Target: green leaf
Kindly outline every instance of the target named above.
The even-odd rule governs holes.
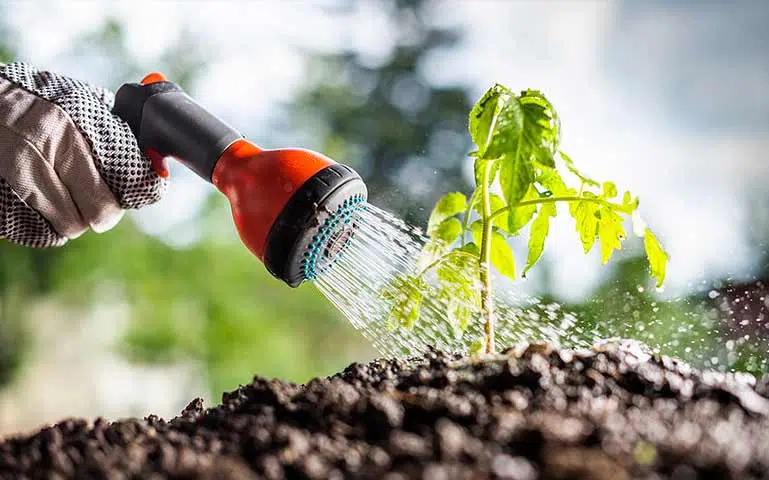
[[[645,231],[644,240],[645,248],[651,271],[651,276],[657,279],[656,285],[658,288],[663,285],[666,274],[666,269],[669,256],[651,230],[647,228]]]
[[[577,193],[574,189],[567,187],[567,186],[557,170],[547,168],[541,170],[537,178],[537,182],[540,184],[554,195],[559,196],[573,196]]]
[[[515,260],[511,248],[503,235],[495,231],[496,232],[492,232],[490,259],[493,266],[502,274],[512,279],[515,279]]]
[[[557,151],[559,142],[560,128],[558,117],[553,106],[540,91],[532,90],[525,90],[519,98],[523,114],[525,127],[523,131],[523,141],[527,145],[526,149],[530,152],[531,159],[544,166],[555,168],[554,156]]]
[[[529,241],[529,247],[527,262],[526,266],[523,271],[522,276],[525,277],[529,269],[535,265],[540,258],[544,249],[544,244],[549,232],[549,222],[551,217],[555,217],[557,212],[555,203],[547,203],[542,205],[538,215],[532,224]]]
[[[478,147],[483,152],[482,157],[492,159],[512,154],[521,158],[528,158],[528,151],[520,151],[518,146],[524,147],[521,142],[524,135],[525,122],[523,110],[518,98],[510,91],[504,87],[499,87],[496,97],[496,107],[490,125],[490,129],[485,149]]]
[[[515,205],[524,197],[534,179],[534,168],[529,160],[521,156],[512,155],[503,157],[500,173],[500,185],[508,205]]]
[[[473,242],[470,242],[457,249],[457,251],[461,251],[475,256],[476,258],[480,256],[480,250],[477,244]]]
[[[580,236],[585,254],[589,253],[595,243],[598,232],[598,225],[599,219],[597,215],[600,206],[595,202],[586,200],[581,200],[574,203],[572,214],[576,221],[576,229]]]
[[[501,215],[506,221],[506,231],[513,235],[517,234],[522,228],[530,222],[537,210],[537,204],[531,205],[519,206],[512,209],[512,215]],[[539,198],[539,193],[532,183],[529,188],[526,194],[521,200],[522,201],[534,200]],[[495,225],[498,225],[497,218],[495,218]]]
[[[612,182],[606,181],[608,182],[604,182],[603,187],[603,195],[606,199],[610,199],[616,197],[618,193],[616,185]]]
[[[623,225],[623,219],[609,207],[600,208],[600,217],[598,226],[598,230],[601,252],[601,258],[602,264],[606,264],[609,260],[615,249],[620,251],[621,247],[621,240],[625,238],[626,234]]]
[[[478,157],[484,157],[492,138],[493,130],[500,107],[499,103],[501,95],[509,95],[508,89],[498,84],[493,85],[473,107],[469,115],[469,132],[474,142],[478,147]]]
[[[428,223],[428,234],[442,222],[447,218],[462,212],[466,209],[467,201],[465,195],[459,192],[452,192],[446,194],[439,200],[431,213]]]
[[[558,119],[551,104],[540,92],[532,90],[523,91],[520,98],[504,87],[497,84],[492,87],[476,105],[470,115],[470,129],[471,135],[478,146],[480,157],[487,160],[501,158],[502,166],[492,168],[500,168],[500,183],[508,205],[516,204],[526,193],[534,179],[535,171],[534,162],[547,167],[555,167],[553,158],[559,141],[559,130]],[[487,165],[476,160],[476,184],[483,184],[483,179],[480,174]],[[496,176],[496,171],[492,172]]]
[[[624,213],[631,214],[638,208],[639,202],[639,198],[637,197],[633,200],[631,193],[628,191],[626,191],[623,197],[622,210]]]
[[[433,240],[437,240],[449,244],[453,243],[459,236],[462,230],[462,224],[456,217],[451,217],[442,221],[432,232],[431,237]]]

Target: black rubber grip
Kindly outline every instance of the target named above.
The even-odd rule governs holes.
[[[172,82],[163,81],[145,85],[134,83],[125,84],[117,91],[113,112],[127,122],[138,141],[139,146],[142,150],[153,149],[164,156],[172,156],[192,170],[206,181],[210,182],[216,163],[224,151],[236,140],[243,138],[241,134],[206,110],[196,102],[177,85]]]

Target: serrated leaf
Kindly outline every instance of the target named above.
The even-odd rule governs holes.
[[[482,157],[486,159],[501,159],[500,174],[500,184],[508,204],[515,204],[525,195],[534,178],[534,162],[550,167],[555,167],[553,157],[557,149],[559,133],[558,119],[552,106],[540,92],[532,90],[524,91],[519,97],[500,85],[494,85],[471,111],[471,135],[478,146]],[[482,185],[483,179],[480,173],[486,165],[477,162],[476,169],[476,182]]]
[[[599,207],[597,203],[586,200],[581,200],[575,203],[572,214],[576,221],[576,229],[579,234],[585,254],[589,253],[595,243],[598,232],[598,224],[599,220],[597,214]]]
[[[431,213],[428,223],[428,235],[432,236],[432,231],[447,218],[462,212],[466,209],[467,201],[465,195],[459,192],[450,192],[445,195],[439,200]]]
[[[484,157],[492,139],[494,126],[500,109],[500,97],[503,95],[509,96],[509,90],[498,84],[492,86],[474,106],[469,115],[469,132],[473,141],[478,147],[478,157]]]
[[[658,288],[663,285],[666,274],[666,269],[669,256],[651,230],[647,228],[644,237],[644,244],[651,271],[651,276],[658,280],[656,284]]]
[[[621,241],[627,236],[623,227],[623,219],[609,207],[605,207],[600,210],[600,217],[598,227],[598,231],[601,253],[601,258],[602,264],[606,264],[609,260],[614,250],[621,250]]]
[[[623,197],[622,210],[624,213],[631,214],[638,208],[639,202],[639,197],[633,198],[630,192],[626,191]]]
[[[525,127],[523,131],[523,140],[530,152],[531,159],[544,166],[555,168],[554,156],[557,151],[559,142],[560,128],[558,117],[553,106],[541,92],[534,90],[525,90],[519,98],[523,114]]]
[[[608,182],[604,182],[603,187],[603,196],[607,199],[611,199],[617,196],[617,194],[618,194],[616,185],[612,182],[606,181]]]
[[[584,183],[588,185],[596,187],[600,187],[599,183],[584,174],[577,169],[572,159],[567,155],[561,151],[559,153],[569,171],[580,179]]]
[[[576,190],[568,187],[556,169],[542,169],[537,178],[537,182],[553,194],[557,196],[572,196],[577,194]]]
[[[528,151],[519,151],[519,144],[522,148],[526,147],[521,143],[526,125],[523,110],[518,98],[510,90],[505,89],[500,91],[497,97],[495,115],[492,121],[489,141],[487,147],[482,156],[491,159],[521,152],[520,158],[526,158]]]
[[[531,205],[518,206],[512,209],[512,214],[503,216],[507,222],[506,228],[505,230],[512,235],[516,234],[525,226],[529,223],[535,214],[538,206],[535,204]],[[521,200],[522,201],[534,200],[539,198],[539,194],[533,184],[531,184],[526,194]],[[497,220],[495,217],[495,225]]]
[[[456,217],[451,217],[442,221],[438,226],[434,228],[431,234],[431,239],[443,242],[448,245],[454,242],[459,236],[462,230],[462,224]]]
[[[529,269],[535,265],[541,257],[544,247],[545,241],[549,232],[549,223],[551,217],[555,217],[557,212],[555,203],[546,203],[541,206],[539,213],[532,224],[529,241],[527,263],[521,276],[525,277]]]
[[[512,250],[503,235],[497,232],[492,232],[490,257],[491,263],[500,273],[512,279],[515,279],[515,262]]]

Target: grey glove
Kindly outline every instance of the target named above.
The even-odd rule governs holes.
[[[167,182],[153,170],[149,159],[140,151],[136,140],[127,124],[111,113],[114,97],[110,91],[20,63],[0,65],[0,237],[20,245],[36,247],[59,246],[91,229],[100,233],[110,229],[120,220],[125,210],[141,208],[159,200],[166,191]]]

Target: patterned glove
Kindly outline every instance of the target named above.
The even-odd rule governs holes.
[[[23,63],[0,64],[0,237],[20,245],[35,247],[59,246],[91,229],[102,233],[118,223],[126,209],[137,209],[158,201],[166,191],[167,181],[155,173],[148,158],[139,150],[136,140],[127,124],[110,112],[115,98],[112,92],[66,77],[36,69]]]

